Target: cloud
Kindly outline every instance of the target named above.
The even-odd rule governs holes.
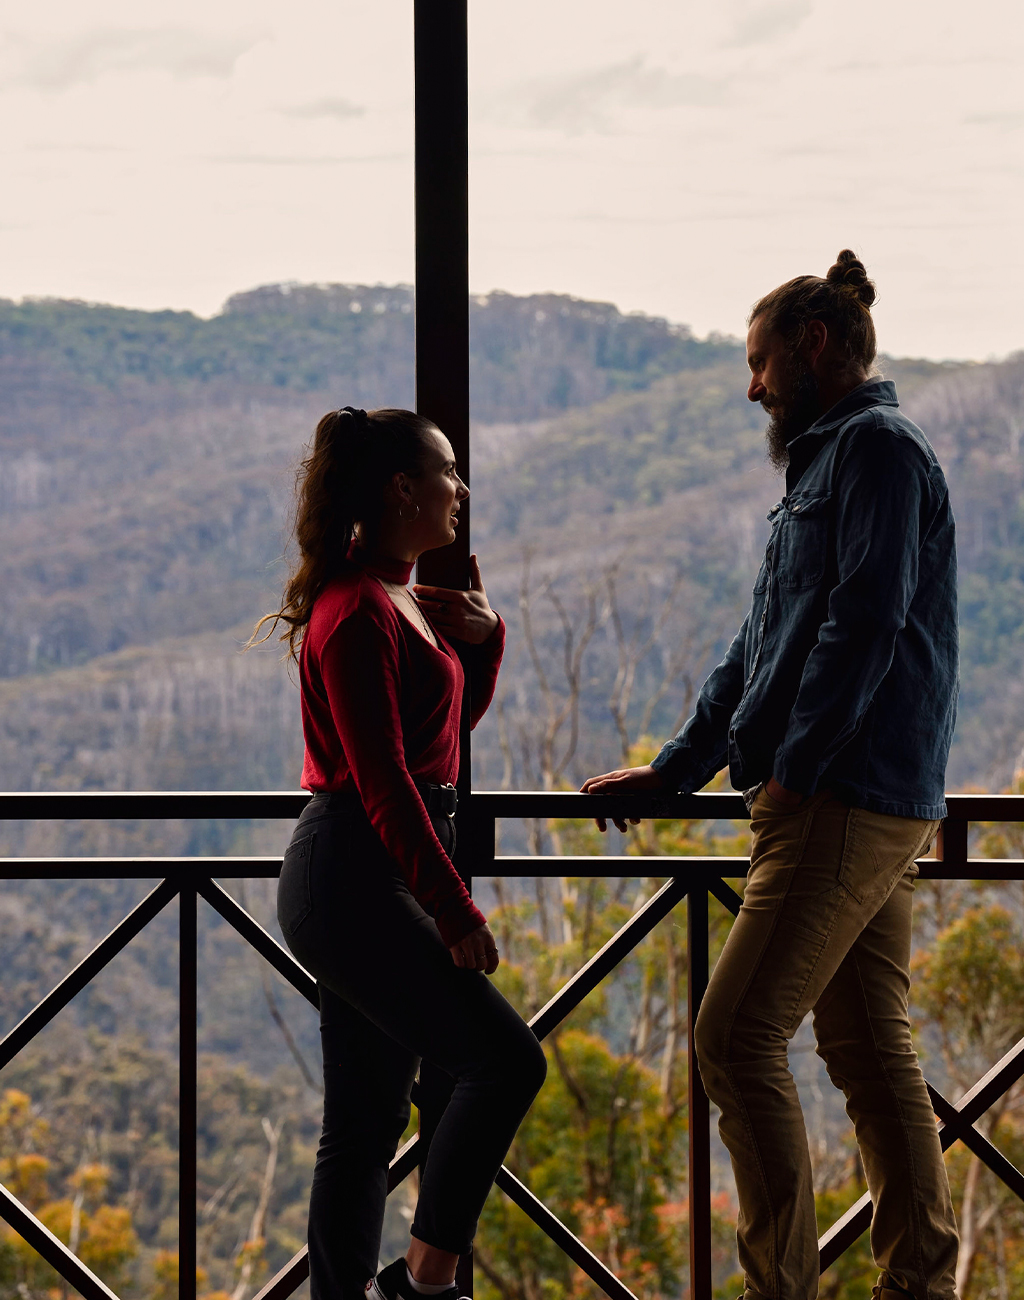
[[[219,165],[262,166],[278,166],[293,167],[391,163],[409,159],[413,156],[410,150],[376,154],[316,155],[240,153],[195,155],[199,161]]]
[[[984,126],[993,126],[1004,130],[1013,129],[1024,126],[1024,112],[1016,111],[1000,112],[977,113],[966,115],[962,120],[965,125]]]
[[[513,89],[502,98],[503,117],[511,109],[531,126],[577,133],[590,130],[608,130],[614,110],[637,108],[665,109],[679,106],[716,104],[722,102],[725,92],[724,83],[696,74],[676,74],[659,67],[647,66],[644,56],[638,55],[629,60],[564,78],[530,82]]]
[[[260,37],[254,34],[214,35],[185,28],[166,27],[146,29],[95,28],[57,40],[43,41],[9,36],[9,51],[21,48],[21,66],[6,79],[8,83],[46,91],[61,91],[81,83],[92,82],[109,73],[160,70],[179,78],[202,77],[228,78],[232,73],[239,58],[256,44]]]
[[[64,141],[44,140],[27,142],[24,146],[26,152],[51,152],[77,154],[120,154],[132,151],[127,146],[107,143],[98,143],[94,142],[86,143],[69,139]]]
[[[363,115],[366,111],[364,107],[342,98],[324,98],[293,106],[282,106],[279,111],[287,116],[304,119],[331,118],[338,120],[344,120]]]
[[[769,3],[745,4],[736,25],[730,45],[741,47],[772,42],[796,30],[813,11],[813,0],[773,0]]]

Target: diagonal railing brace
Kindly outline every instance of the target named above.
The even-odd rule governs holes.
[[[86,1300],[118,1300],[117,1296],[66,1246],[4,1186],[0,1183],[0,1217],[72,1286]]]
[[[196,881],[197,891],[248,943],[312,1005],[319,1011],[319,997],[315,980],[262,926],[215,881],[207,878]]]
[[[544,1038],[582,1002],[585,997],[623,960],[686,895],[691,883],[682,877],[674,877],[665,884],[528,1022],[539,1040]]]
[[[960,1140],[1020,1198],[1024,1201],[1024,1174],[969,1122],[964,1119],[955,1106],[950,1103],[929,1084],[928,1089],[933,1109],[943,1124],[940,1137],[944,1151],[956,1140]]]
[[[0,1070],[4,1067],[151,921],[178,894],[177,885],[164,881],[153,890],[31,1011],[0,1041]]]
[[[303,1246],[256,1295],[252,1300],[285,1300],[309,1277],[308,1246]],[[396,1154],[389,1167],[388,1180],[388,1192],[392,1190],[416,1167],[420,1140],[418,1135],[413,1135]]]
[[[1024,1039],[1020,1039],[954,1106],[928,1084],[933,1107],[944,1124],[939,1133],[943,1152],[957,1140],[961,1140],[1024,1200],[1024,1176],[972,1125],[1024,1075]],[[870,1225],[872,1208],[869,1194],[865,1192],[819,1240],[820,1269],[823,1273]],[[951,1113],[951,1123],[945,1123],[946,1115]]]
[[[612,1300],[637,1300],[633,1294],[571,1230],[566,1227],[530,1190],[503,1165],[496,1176],[495,1185],[503,1192]]]

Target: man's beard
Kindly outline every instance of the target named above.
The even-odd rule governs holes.
[[[790,463],[788,444],[811,425],[819,414],[820,394],[818,382],[811,369],[802,362],[794,358],[786,378],[786,389],[783,393],[767,394],[760,404],[770,417],[765,433],[768,462],[780,472],[784,472]]]

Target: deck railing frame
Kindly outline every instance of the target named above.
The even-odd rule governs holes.
[[[689,1202],[690,1300],[709,1300],[712,1294],[710,1113],[694,1055],[693,1026],[708,979],[710,898],[735,914],[742,900],[728,882],[745,877],[750,860],[740,857],[574,857],[494,856],[496,822],[501,818],[578,818],[623,816],[714,820],[747,818],[741,797],[728,794],[617,797],[527,792],[477,792],[463,803],[459,825],[471,824],[475,874],[482,877],[629,876],[667,877],[666,882],[529,1021],[542,1040],[627,958],[660,921],[685,900],[687,911]],[[0,1068],[9,1063],[94,977],[176,897],[180,908],[179,1189],[179,1267],[181,1300],[195,1300],[196,1229],[197,1025],[197,908],[201,898],[313,1006],[319,1006],[315,980],[217,881],[278,876],[281,857],[198,857],[0,858],[0,879],[159,879],[158,883],[33,1010],[0,1041]],[[0,820],[295,819],[309,798],[304,792],[0,793]],[[919,862],[921,879],[1016,881],[1024,879],[1024,860],[968,859],[968,831],[970,822],[1024,822],[1024,796],[951,795],[934,857]],[[954,1105],[930,1087],[944,1149],[960,1140],[1024,1201],[1024,1176],[976,1127],[978,1119],[1024,1075],[1024,1037]],[[635,1300],[625,1284],[508,1169],[502,1168],[496,1183],[612,1300]],[[0,1214],[85,1300],[116,1300],[112,1291],[6,1189],[0,1187]],[[871,1205],[866,1194],[819,1240],[823,1272],[870,1224]],[[309,1275],[304,1248],[262,1288],[255,1300],[285,1300]],[[388,1185],[393,1189],[423,1160],[427,1140],[414,1135],[393,1160]]]
[[[632,815],[681,818],[746,818],[741,799],[733,795],[614,798],[542,793],[470,793],[468,728],[463,727],[460,840],[463,858],[479,876],[662,875],[671,864],[677,873],[531,1020],[541,1039],[613,970],[673,907],[685,899],[687,908],[689,1025],[689,1163],[691,1300],[711,1300],[710,1115],[693,1052],[693,1023],[708,980],[708,899],[735,911],[740,898],[726,881],[746,875],[745,858],[495,858],[495,819]],[[452,442],[463,477],[469,479],[469,357],[467,31],[466,0],[414,0],[415,51],[416,353],[417,409],[438,423]],[[0,1065],[6,1064],[175,897],[180,904],[180,1038],[179,1267],[181,1300],[195,1300],[197,909],[200,898],[215,910],[315,1007],[316,982],[216,881],[278,875],[279,857],[137,858],[0,860],[0,878],[159,879],[156,888],[0,1042]],[[0,820],[119,819],[293,819],[309,796],[290,792],[158,792],[16,793],[0,795]],[[1024,800],[1001,796],[952,796],[938,860],[921,863],[924,878],[1010,880],[1024,879],[1023,862],[967,861],[968,821],[1024,821]],[[1023,1198],[1024,1178],[974,1127],[977,1120],[1024,1072],[1024,1039],[954,1106],[933,1094],[945,1146],[961,1139]],[[112,1291],[2,1186],[0,1214],[85,1300],[117,1300]],[[496,1183],[612,1300],[634,1300],[627,1287],[506,1168]],[[464,505],[456,543],[423,557],[419,580],[464,588],[468,573],[469,513]],[[823,1269],[866,1228],[871,1206],[859,1203],[821,1239]],[[257,1300],[285,1300],[309,1274],[303,1250],[260,1290]],[[425,1143],[414,1136],[394,1158],[389,1181],[393,1188],[421,1161]],[[472,1269],[461,1269],[460,1285],[471,1292]]]

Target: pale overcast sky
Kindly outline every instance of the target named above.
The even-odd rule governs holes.
[[[1012,0],[629,0],[471,0],[472,285],[475,291],[563,291],[688,323],[698,332],[741,333],[751,299],[793,274],[825,271],[839,247],[855,247],[878,282],[877,322],[883,349],[897,354],[983,358],[1024,349],[1024,16]],[[230,293],[275,281],[409,282],[412,278],[412,2],[399,0],[1,0],[4,185],[0,193],[0,296],[43,295],[214,314]]]

